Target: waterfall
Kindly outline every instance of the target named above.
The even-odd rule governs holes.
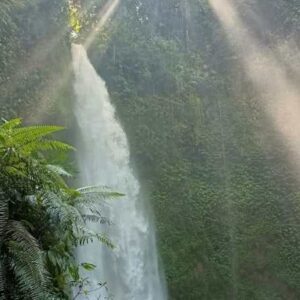
[[[95,282],[107,282],[108,293],[113,295],[114,300],[162,300],[167,298],[162,277],[160,273],[156,250],[155,233],[146,209],[140,191],[140,186],[130,166],[130,154],[126,135],[115,115],[115,110],[111,103],[105,83],[97,73],[90,62],[83,46],[79,45],[72,45],[74,80],[74,87],[76,98],[74,111],[78,126],[78,149],[77,153],[80,175],[80,182],[81,186],[90,185],[97,185],[108,186],[118,192],[125,194],[122,198],[106,202],[105,213],[107,218],[113,223],[109,226],[93,225],[97,231],[105,231],[116,247],[112,250],[97,242],[78,249],[78,261],[94,263],[98,267],[92,272],[88,274]],[[83,299],[105,299],[106,295],[99,296],[99,291],[95,292]]]

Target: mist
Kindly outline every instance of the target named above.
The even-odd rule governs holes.
[[[1,0],[0,8],[0,299],[42,300],[46,299],[89,300],[296,300],[300,299],[300,41],[300,0]]]
[[[289,60],[287,67],[284,63],[285,58],[288,53],[293,53],[297,48],[293,49],[288,43],[279,43],[283,44],[282,48],[269,49],[257,40],[253,35],[250,28],[245,25],[239,16],[239,11],[230,0],[210,0],[210,3],[226,32],[229,41],[236,52],[247,74],[261,98],[261,104],[264,108],[267,116],[271,121],[278,132],[281,136],[291,155],[291,164],[299,168],[300,158],[300,123],[299,119],[300,111],[300,91],[296,81],[289,77],[289,71],[294,70],[297,79],[299,80],[299,74],[296,65]],[[284,58],[282,62],[280,56]]]

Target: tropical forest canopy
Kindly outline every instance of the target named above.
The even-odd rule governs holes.
[[[211,3],[222,6],[221,1],[192,0],[121,0],[116,12],[95,35],[87,52],[92,64],[105,81],[119,120],[127,135],[131,153],[131,163],[139,178],[155,222],[158,252],[167,287],[169,299],[184,300],[251,299],[255,300],[300,299],[300,212],[299,163],[293,147],[299,136],[296,126],[286,140],[283,121],[277,128],[262,102],[266,99],[277,99],[278,92],[272,93],[272,85],[257,83],[275,74],[266,71],[258,81],[255,76],[269,62],[257,60],[260,51],[268,54],[285,75],[285,80],[295,87],[299,103],[300,57],[299,53],[300,5],[299,0],[231,0],[247,31],[241,42],[236,28],[228,31]],[[94,269],[92,264],[77,265],[73,253],[77,245],[94,239],[113,247],[108,237],[84,228],[86,219],[103,222],[106,217],[96,213],[84,214],[80,206],[88,203],[88,195],[97,193],[99,201],[121,195],[110,190],[70,188],[76,185],[77,168],[71,144],[75,144],[74,131],[77,125],[72,114],[73,99],[71,63],[71,31],[75,30],[83,41],[96,28],[99,14],[106,0],[77,0],[71,10],[68,0],[2,0],[0,4],[0,126],[0,299],[50,299],[56,295],[57,299],[72,299],[71,288],[82,285],[79,269]],[[66,130],[56,126],[21,126],[21,117],[24,125],[43,124],[57,124],[65,126]],[[257,55],[246,57],[253,45],[252,40],[257,44]],[[34,257],[28,257],[23,249],[31,250]],[[289,108],[288,98],[281,109]]]

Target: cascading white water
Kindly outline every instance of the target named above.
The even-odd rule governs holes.
[[[105,83],[96,72],[90,62],[83,46],[79,45],[72,45],[73,63],[75,78],[74,88],[76,97],[75,112],[79,130],[80,140],[77,151],[79,164],[81,185],[100,185],[107,186],[126,195],[122,199],[109,202],[106,213],[113,225],[107,226],[107,233],[117,248],[112,250],[96,242],[79,250],[78,260],[94,263],[98,268],[90,275],[96,282],[107,282],[109,293],[113,295],[115,300],[163,300],[167,298],[162,278],[160,273],[156,251],[155,234],[148,217],[139,190],[139,184],[130,167],[128,142],[124,131],[115,116],[115,110],[110,101]],[[88,299],[98,299],[99,292],[90,295]],[[103,226],[97,229],[103,231]]]

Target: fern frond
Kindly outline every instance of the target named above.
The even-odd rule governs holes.
[[[52,172],[58,175],[58,176],[71,177],[73,176],[63,168],[57,165],[52,165],[48,164],[46,167]]]
[[[109,187],[103,186],[88,186],[84,187],[81,187],[76,190],[82,194],[88,194],[86,195],[96,194],[100,196],[98,197],[103,197],[103,199],[114,198],[124,196],[124,194],[115,192],[110,189]]]
[[[5,239],[11,259],[11,267],[14,272],[20,292],[28,296],[29,299],[42,299],[46,292],[48,279],[48,275],[44,265],[43,256],[42,252],[39,247],[38,243],[32,235],[26,229],[21,222],[9,220],[6,232],[6,237]]]
[[[67,185],[64,180],[62,176],[59,174],[58,169],[51,168],[51,166],[49,169],[49,165],[38,163],[33,159],[31,161],[31,166],[33,173],[34,178],[38,178],[42,185],[38,188],[45,190],[49,189],[49,187],[53,190],[54,188],[59,189],[59,188],[63,189],[67,189]]]
[[[0,126],[0,131],[3,130],[13,129],[14,128],[20,125],[21,125],[22,121],[20,118],[14,118],[16,119],[12,119],[8,121],[4,120],[5,122],[1,125]]]
[[[124,194],[118,193],[113,191],[106,187],[98,186],[86,186],[88,187],[83,187],[76,190],[80,193],[74,200],[73,205],[81,209],[84,208],[90,209],[94,209],[100,204],[106,204],[104,200],[115,199],[124,196]]]
[[[69,228],[70,224],[84,223],[84,221],[80,213],[76,208],[72,206],[67,204],[66,202],[62,201],[61,197],[60,197],[54,193],[45,193],[42,197],[42,204],[45,209],[47,213],[50,217],[55,223],[63,228]]]
[[[3,131],[2,133],[0,129],[0,144],[4,144],[6,139],[5,138],[5,134]]]
[[[5,268],[3,264],[3,255],[0,260],[0,300],[5,300],[5,293],[6,279],[6,275]]]
[[[64,127],[58,126],[50,126],[41,125],[37,126],[33,126],[18,128],[14,129],[11,135],[12,140],[15,144],[20,145],[24,145],[34,141],[40,140],[42,138],[56,132],[60,131],[64,129]]]
[[[17,168],[16,166],[6,166],[8,167],[4,167],[4,171],[10,176],[16,176],[25,178],[26,176],[26,175],[21,165],[21,168]]]
[[[14,272],[17,281],[17,285],[19,290],[19,294],[23,294],[25,299],[38,299],[42,300],[46,292],[46,285],[42,278],[39,277],[39,268],[44,268],[44,265],[41,263],[36,263],[33,258],[30,257],[32,253],[25,251],[22,247],[19,243],[13,241],[9,241],[8,246],[8,250],[12,259],[11,260],[11,267]]]
[[[8,207],[8,201],[5,194],[0,190],[0,245],[3,238],[3,237],[5,230],[6,225],[8,221],[9,214]]]
[[[78,226],[78,230],[76,240],[77,238],[77,246],[81,246],[94,242],[94,239],[104,244],[108,247],[113,249],[115,247],[114,245],[108,237],[103,234],[97,233],[87,228],[82,226]]]
[[[82,217],[85,223],[88,222],[94,223],[107,224],[111,224],[111,223],[107,218],[100,216],[102,215],[90,214],[82,214]]]
[[[20,149],[23,153],[28,154],[35,153],[39,151],[46,151],[51,150],[60,151],[64,151],[75,150],[75,148],[65,143],[54,140],[43,140],[37,141],[35,140],[24,145],[20,145],[16,150]]]

